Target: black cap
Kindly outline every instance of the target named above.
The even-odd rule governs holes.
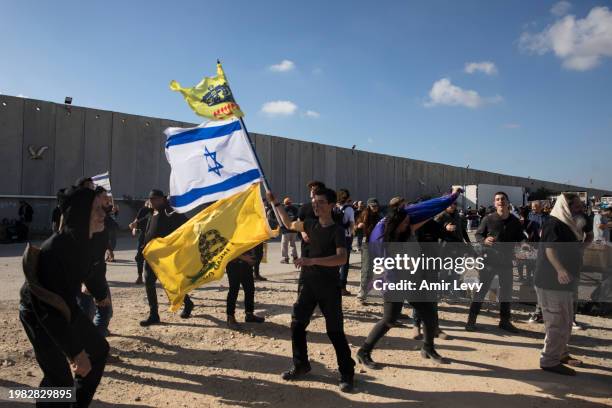
[[[149,199],[154,198],[165,198],[165,195],[163,191],[156,189],[152,189],[150,192],[148,197]]]

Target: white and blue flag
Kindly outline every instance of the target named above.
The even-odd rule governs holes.
[[[108,195],[112,197],[112,194],[110,180],[110,175],[108,171],[107,172],[102,174],[96,175],[91,177],[93,182],[95,186],[100,186],[104,188],[107,192]]]
[[[166,156],[171,167],[170,184],[170,204],[179,212],[186,212],[204,203],[215,201],[247,189],[253,183],[260,181],[261,173],[255,156],[250,145],[244,129],[238,118],[225,121],[211,121],[194,128],[167,128],[164,132],[167,137],[165,148]]]

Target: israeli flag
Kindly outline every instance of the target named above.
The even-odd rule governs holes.
[[[170,204],[179,212],[186,212],[202,204],[218,200],[247,189],[253,183],[260,181],[261,175],[257,160],[251,147],[245,131],[238,118],[224,121],[210,121],[194,128],[167,128],[164,132],[167,137],[165,149],[167,159],[171,167],[170,184]]]
[[[112,194],[110,180],[110,175],[108,171],[107,172],[102,174],[96,175],[91,177],[93,182],[95,186],[100,186],[104,188],[107,192],[108,195],[112,197]]]

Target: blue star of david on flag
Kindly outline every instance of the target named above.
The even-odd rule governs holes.
[[[217,152],[210,152],[206,146],[205,148],[205,152],[204,156],[206,159],[208,167],[208,171],[210,172],[214,172],[217,176],[221,176],[220,169],[222,169],[224,166],[219,163],[216,158]]]

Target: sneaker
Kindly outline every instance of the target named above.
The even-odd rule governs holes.
[[[343,288],[341,292],[342,294],[342,296],[351,296],[351,292],[350,292],[345,288]]]
[[[421,356],[425,359],[431,359],[440,364],[450,364],[449,360],[439,355],[435,349],[428,350],[422,347],[421,352]]]
[[[584,325],[581,324],[575,321],[574,321],[572,325],[572,330],[576,330],[581,331],[585,330],[585,329]]]
[[[361,348],[357,351],[356,355],[358,362],[371,369],[378,369],[380,368],[377,363],[372,360],[371,355],[371,351],[366,351],[365,349]]]
[[[510,321],[500,321],[499,325],[498,326],[499,328],[508,332],[513,333],[515,334],[520,332],[520,330],[513,325]]]
[[[569,355],[561,359],[561,363],[571,366],[575,367],[582,366],[583,362]]]
[[[528,323],[532,324],[539,323],[543,323],[543,318],[541,314],[533,313],[532,313],[529,318]]]
[[[354,375],[341,375],[341,377],[339,383],[339,388],[341,392],[343,392],[347,393],[352,391],[354,387]]]
[[[245,317],[245,322],[250,323],[263,323],[265,320],[265,318],[260,316],[258,316],[252,313],[247,313]]]
[[[194,307],[193,301],[186,299],[184,303],[183,309],[180,315],[181,318],[186,319],[191,317],[191,313]]]
[[[286,258],[282,258],[280,262],[280,263],[287,264],[289,263],[289,259],[287,256]]]
[[[574,376],[576,375],[576,371],[560,363],[558,365],[550,367],[541,367],[543,370],[556,373],[559,374],[569,376]]]
[[[254,278],[255,281],[267,281],[268,279],[260,275],[255,275]]]
[[[155,325],[160,323],[160,319],[158,314],[151,314],[147,319],[140,322],[140,325],[144,327],[149,327],[147,326]]]
[[[140,274],[135,282],[135,284],[136,284],[140,285],[144,283],[142,278],[142,274],[141,276]]]
[[[288,381],[296,380],[302,377],[311,371],[311,367],[309,363],[299,365],[295,365],[288,370],[282,373],[281,376],[283,380]]]

